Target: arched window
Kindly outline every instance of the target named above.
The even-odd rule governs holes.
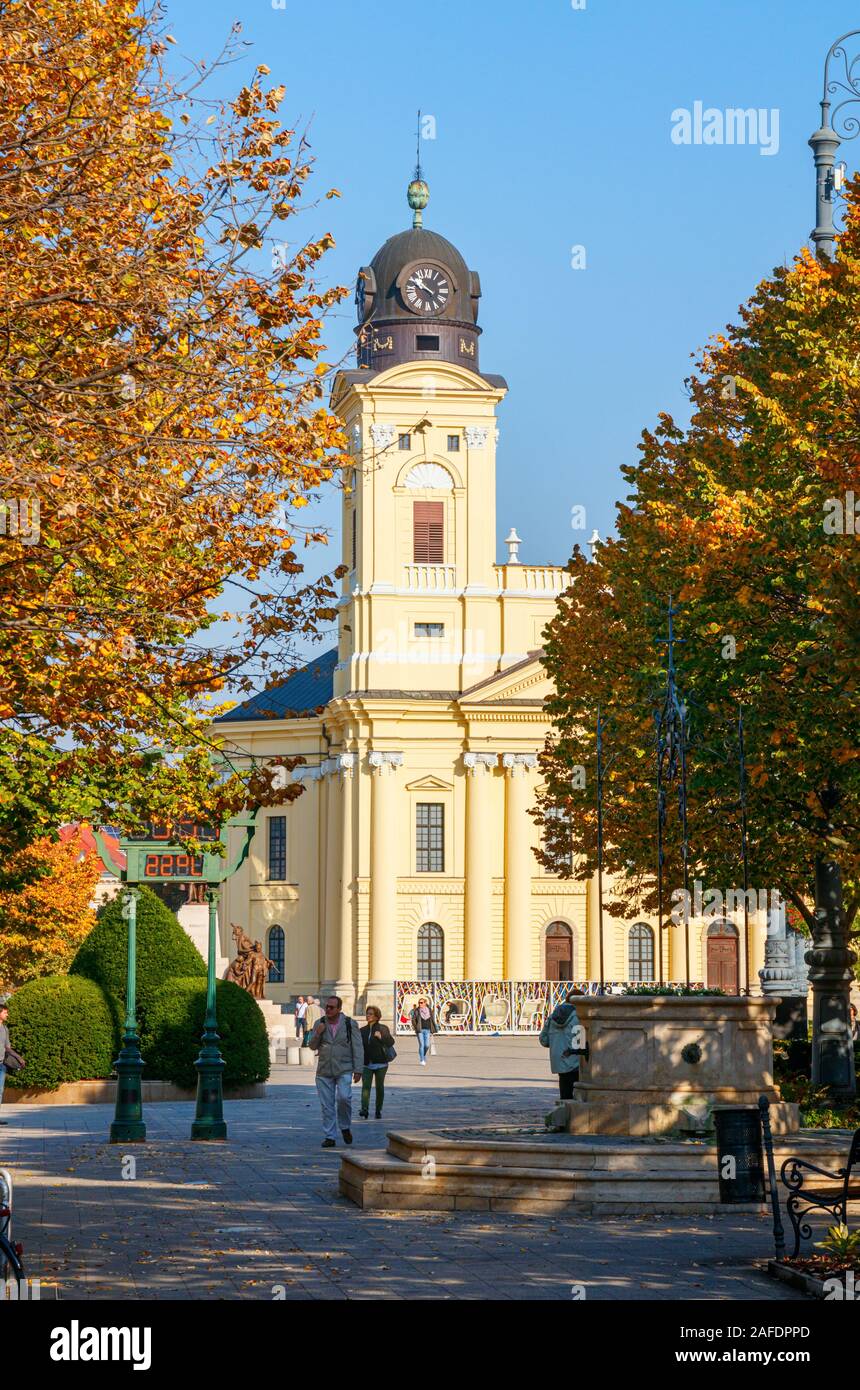
[[[444,976],[444,934],[442,929],[437,923],[425,923],[419,928],[417,948],[417,974],[420,981],[442,980]]]
[[[628,944],[628,973],[630,981],[654,981],[654,933],[651,927],[644,923],[637,923],[630,929]]]
[[[545,979],[552,981],[572,980],[574,976],[574,938],[570,926],[560,921],[554,921],[547,928],[545,939]]]
[[[283,984],[285,968],[285,940],[284,931],[278,924],[270,928],[268,933],[266,953],[272,963],[269,969],[268,984]]]

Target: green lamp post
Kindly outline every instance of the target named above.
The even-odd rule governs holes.
[[[124,894],[123,913],[128,922],[128,942],[126,988],[126,1008],[123,1045],[114,1067],[117,1074],[117,1086],[114,1119],[110,1128],[110,1143],[146,1142],[146,1128],[143,1119],[141,1077],[144,1064],[140,1051],[136,1014],[136,915],[139,890],[129,886]]]
[[[160,834],[158,826],[150,826],[146,836],[120,838],[119,848],[126,865],[119,875],[126,886],[128,931],[127,993],[124,1044],[115,1066],[118,1079],[115,1117],[110,1134],[111,1142],[142,1142],[147,1137],[142,1112],[141,1076],[144,1064],[140,1051],[136,1017],[136,910],[140,884],[187,882],[205,884],[209,915],[206,1012],[200,1053],[195,1064],[198,1074],[196,1110],[191,1139],[218,1140],[226,1139],[226,1125],[223,1118],[223,1060],[218,1045],[215,967],[217,951],[217,911],[221,884],[241,867],[248,855],[256,826],[256,809],[236,815],[225,823],[224,832],[235,829],[245,831],[239,846],[230,859],[208,850],[193,856],[182,845],[170,842],[166,833]],[[102,834],[96,831],[95,839],[102,862],[112,874],[118,871]],[[198,825],[187,825],[188,838],[205,839],[213,833]]]
[[[207,883],[206,893],[209,915],[206,1012],[200,1052],[195,1064],[198,1074],[195,1118],[192,1124],[191,1136],[193,1140],[224,1140],[227,1136],[227,1128],[223,1116],[223,1073],[225,1066],[218,1044],[220,1040],[217,1030],[215,968],[217,907],[220,895],[219,887]]]

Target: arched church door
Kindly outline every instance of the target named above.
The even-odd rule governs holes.
[[[545,950],[546,962],[545,979],[552,981],[572,980],[573,976],[573,935],[569,926],[561,922],[553,922],[546,931]]]
[[[707,944],[707,988],[719,988],[730,994],[739,994],[739,941],[737,928],[725,921],[713,923],[708,929]]]

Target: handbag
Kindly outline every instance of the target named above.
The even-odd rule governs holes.
[[[384,1052],[387,1060],[390,1063],[396,1059],[397,1055],[396,1048],[393,1043],[391,1045],[384,1048]]]
[[[3,1064],[8,1072],[13,1073],[17,1073],[24,1069],[25,1065],[24,1059],[20,1054],[10,1047],[7,1047],[4,1055]]]
[[[437,1052],[432,1034],[431,1033],[430,1050],[430,1056],[436,1056]]]

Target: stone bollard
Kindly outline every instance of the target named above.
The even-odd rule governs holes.
[[[303,1047],[299,1048],[300,1065],[304,1067],[311,1067],[315,1066],[316,1059],[315,1054],[310,1048]]]

